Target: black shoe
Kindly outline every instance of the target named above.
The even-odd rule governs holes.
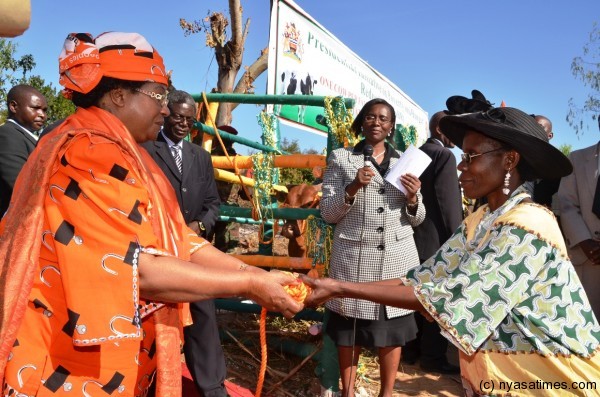
[[[423,371],[430,372],[436,372],[436,373],[452,375],[460,373],[460,367],[446,362],[432,365],[426,365],[421,363],[420,367]]]

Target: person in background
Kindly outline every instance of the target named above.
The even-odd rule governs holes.
[[[246,296],[267,308],[290,317],[303,307],[285,292],[283,286],[294,282],[295,278],[282,272],[265,272],[222,253],[186,225],[171,186],[160,169],[139,143],[155,139],[169,112],[167,97],[167,77],[162,56],[138,33],[106,32],[95,38],[85,32],[68,34],[59,58],[60,82],[78,110],[42,140],[30,157],[16,181],[13,201],[0,225],[0,305],[0,383],[4,395],[111,395],[146,396],[152,383],[156,383],[156,395],[163,397],[180,396],[182,384],[180,327],[190,319],[182,303],[218,297]]]
[[[462,197],[458,180],[455,156],[450,150],[455,145],[440,131],[439,122],[447,114],[441,110],[432,116],[429,123],[430,138],[419,148],[433,160],[420,177],[421,183],[421,192],[426,210],[426,216],[424,222],[414,228],[414,238],[421,264],[432,256],[454,232],[463,220]],[[415,313],[415,319],[419,328],[417,339],[410,342],[404,348],[402,360],[406,362],[415,362],[420,358],[420,366],[423,370],[448,374],[459,374],[459,367],[449,363],[446,355],[448,348],[448,341],[440,333],[440,329],[437,323],[428,321],[419,313]]]
[[[43,127],[46,121],[47,102],[45,97],[35,88],[28,85],[20,84],[11,88],[7,95],[7,105],[8,117],[6,121],[0,128],[0,219],[4,214],[9,206],[16,178],[36,145],[38,138],[38,133]]]
[[[214,177],[214,173],[210,155],[204,149],[186,140],[192,129],[196,112],[196,104],[190,94],[184,91],[176,90],[168,93],[169,115],[164,118],[164,124],[155,141],[149,141],[142,144],[163,172],[174,189],[183,218],[190,229],[200,236],[206,238],[212,231],[218,216],[220,202]],[[201,300],[189,304],[193,323],[184,328],[184,349],[186,364],[202,397],[223,397],[228,395],[224,383],[226,375],[226,364],[218,329],[214,300]]]
[[[600,277],[600,142],[585,148],[571,152],[569,156],[574,170],[572,174],[563,178],[560,182],[557,196],[559,204],[561,227],[567,243],[569,256],[573,263],[596,315],[600,314],[600,289],[598,285]]]
[[[330,262],[329,276],[344,281],[377,281],[402,277],[412,268],[419,265],[419,259],[413,236],[413,227],[418,225],[425,219],[425,210],[419,189],[421,184],[418,178],[411,174],[402,175],[401,182],[407,190],[406,195],[383,178],[402,156],[387,140],[393,132],[396,118],[394,108],[383,99],[373,99],[366,103],[356,117],[351,127],[357,137],[361,134],[365,138],[353,147],[336,149],[330,154],[322,185],[321,214],[326,222],[336,224]],[[378,349],[381,380],[380,397],[391,397],[401,354],[401,346],[415,338],[417,330],[412,311],[354,299],[334,299],[326,305],[332,313],[325,330],[337,345],[343,390],[342,397],[354,396],[354,384],[361,347],[369,347]],[[370,160],[363,155],[366,145],[372,145],[373,151]]]
[[[142,145],[157,163],[162,170],[174,189],[184,217],[188,226],[199,235],[205,238],[212,233],[215,223],[218,218],[220,201],[214,177],[214,172],[210,155],[204,149],[186,140],[192,129],[196,112],[196,105],[191,95],[184,91],[176,90],[169,93],[169,105],[170,114],[166,118],[163,126],[155,141],[148,141]]]
[[[554,137],[552,122],[546,116],[540,115],[533,115],[534,119],[542,126],[546,133],[548,138],[548,140],[550,140]]]
[[[554,197],[559,188],[560,182],[560,178],[556,178],[554,179],[539,179],[531,182],[533,191],[532,199],[537,203],[541,204],[554,211],[558,205],[554,203]],[[542,126],[546,133],[549,141],[553,138],[554,135],[551,120],[542,115],[532,115],[538,124]]]
[[[301,277],[313,290],[304,304],[315,305],[331,299],[349,297],[420,311],[439,325],[445,337],[459,347],[462,382],[467,396],[509,395],[516,391],[519,396],[543,397],[595,395],[597,391],[576,387],[597,380],[600,369],[600,327],[567,253],[566,247],[555,217],[544,207],[533,202],[523,184],[527,179],[564,177],[572,172],[571,163],[561,152],[548,143],[544,130],[527,114],[515,108],[503,107],[475,113],[443,117],[440,122],[442,133],[463,150],[459,180],[467,197],[487,197],[487,203],[463,221],[451,238],[431,257],[419,267],[410,271],[405,278],[367,283]],[[530,387],[542,381],[545,387]],[[515,389],[516,383],[529,386]]]

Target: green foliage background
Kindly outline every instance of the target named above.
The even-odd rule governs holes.
[[[296,185],[304,183],[311,184],[315,181],[311,168],[280,168],[280,184],[285,186],[290,185]],[[284,138],[280,145],[283,151],[293,154],[318,154],[320,153],[311,148],[302,152],[299,145],[298,140],[293,140],[291,141],[286,138]]]

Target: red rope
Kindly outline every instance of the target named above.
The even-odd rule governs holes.
[[[255,397],[260,397],[261,395],[264,382],[267,365],[267,353],[266,330],[266,320],[267,310],[262,307],[260,319],[259,329],[261,352],[261,362],[255,394]],[[297,284],[283,286],[287,293],[296,301],[302,303],[310,291],[310,287],[301,282]],[[285,272],[290,274],[289,272]]]

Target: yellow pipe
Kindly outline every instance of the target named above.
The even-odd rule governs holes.
[[[312,168],[317,166],[326,167],[326,156],[313,154],[292,154],[290,155],[277,155],[274,159],[274,166],[280,168]],[[212,156],[213,167],[223,169],[233,169],[234,167],[225,156]],[[251,156],[235,156],[235,166],[239,169],[248,169],[253,167],[252,158]]]
[[[214,172],[215,179],[222,181],[228,182],[229,183],[240,184],[240,177],[231,172],[216,168],[215,167]],[[242,182],[245,186],[249,186],[254,187],[254,179],[242,176],[241,175]],[[273,190],[284,193],[288,194],[288,189],[284,186],[278,185],[273,185]]]
[[[217,126],[211,124],[216,117],[219,106],[219,103],[215,102],[209,102],[208,105],[207,117],[204,124],[211,125],[215,130]],[[202,147],[210,154],[213,145],[213,140],[211,135],[207,134],[203,134],[202,141]],[[220,145],[218,141],[214,142],[216,145]]]

